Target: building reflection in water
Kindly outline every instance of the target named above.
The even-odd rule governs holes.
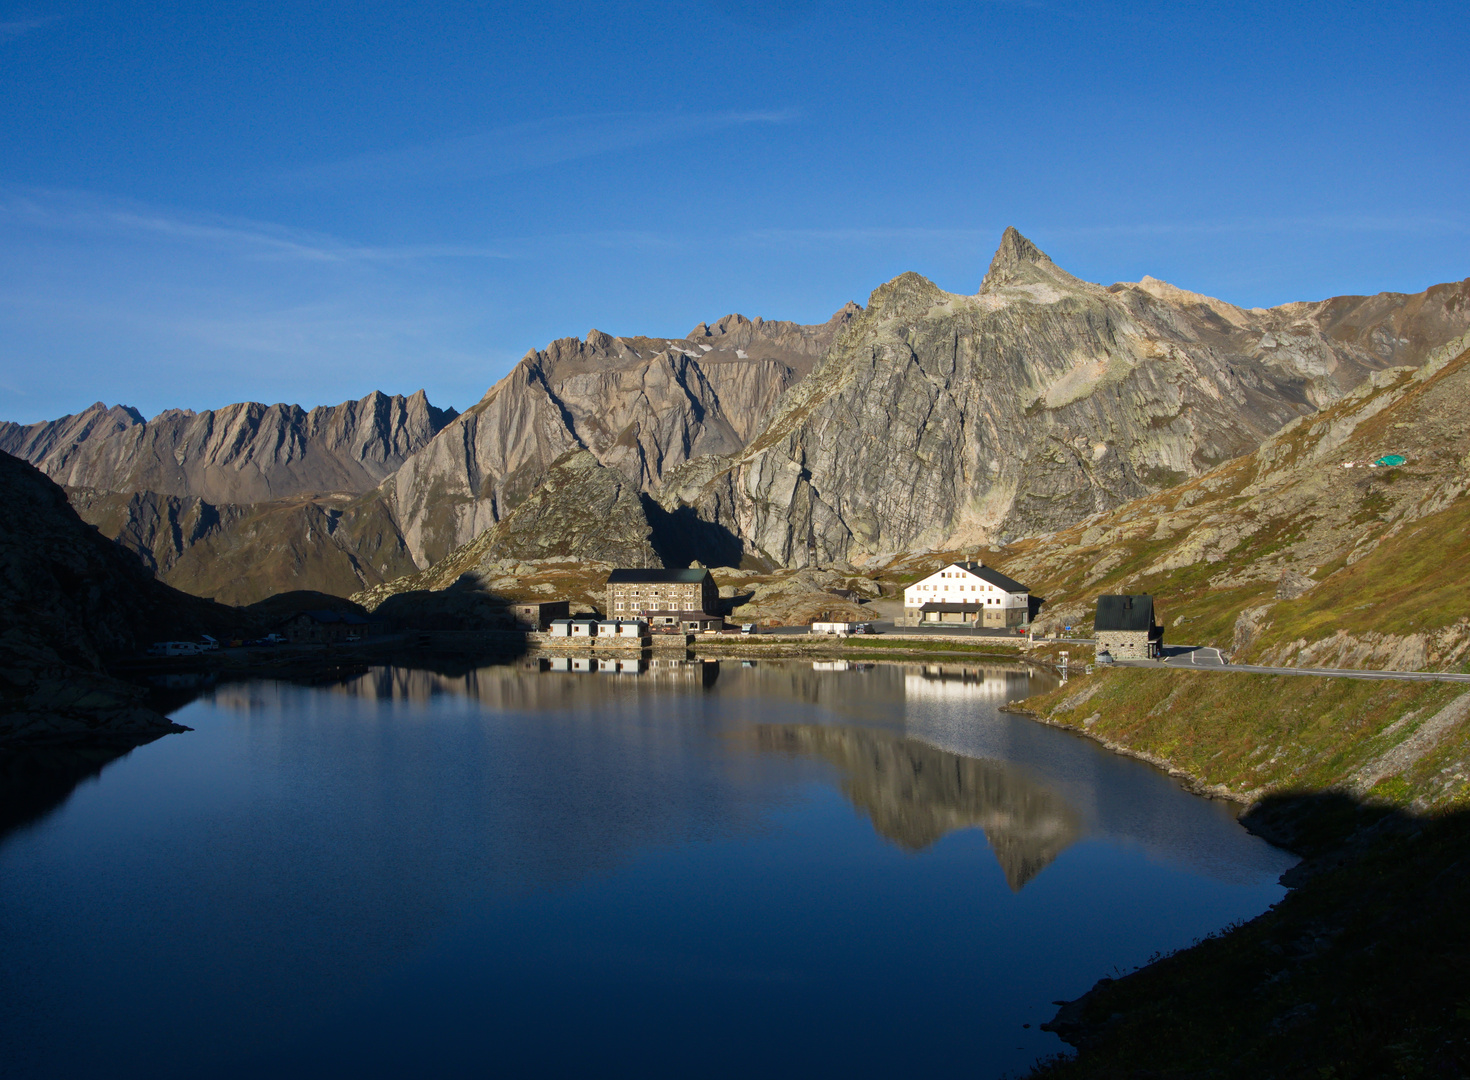
[[[877,664],[839,660],[761,662],[745,666],[731,660],[724,680],[720,660],[576,656],[524,657],[520,662],[449,673],[401,668],[378,668],[334,686],[337,693],[389,702],[422,702],[443,695],[467,698],[492,711],[582,709],[607,717],[597,730],[615,740],[622,724],[604,710],[617,699],[674,697],[692,692],[748,700],[756,710],[750,718],[769,721],[783,703],[819,708],[825,723],[759,723],[735,730],[730,745],[823,761],[839,771],[841,790],[871,821],[878,834],[907,851],[922,851],[955,829],[982,829],[1012,890],[1019,890],[1087,831],[1082,815],[1065,797],[1024,766],[942,748],[920,726],[935,707],[957,707],[972,722],[1006,702],[1025,697],[1036,675],[1025,667],[964,664]],[[672,722],[665,739],[677,739],[680,712],[657,707],[650,713]],[[236,688],[235,693],[260,695],[258,686]],[[222,705],[233,695],[228,689],[215,695]]]
[[[869,817],[878,833],[907,851],[921,851],[956,829],[979,828],[984,832],[1012,890],[1018,891],[1082,835],[1081,816],[1057,793],[1014,764],[964,757],[916,740],[873,729],[816,725],[757,725],[752,735],[761,750],[823,759],[840,771],[842,792]]]

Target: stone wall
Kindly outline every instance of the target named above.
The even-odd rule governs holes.
[[[1149,631],[1099,631],[1095,633],[1097,653],[1107,651],[1116,660],[1125,660],[1148,659],[1150,655]]]

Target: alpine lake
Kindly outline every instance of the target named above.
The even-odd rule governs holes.
[[[1154,768],[1000,708],[1056,681],[1024,666],[766,660],[581,662],[524,658],[448,672],[381,666],[326,685],[257,681],[200,685],[171,715],[194,730],[117,753],[35,752],[9,758],[0,772],[0,1073],[7,1077],[814,1076],[1017,1076],[1066,1045],[1038,1026],[1091,985],[1261,912],[1285,894],[1277,878],[1295,859],[1243,830],[1231,805],[1195,797]]]

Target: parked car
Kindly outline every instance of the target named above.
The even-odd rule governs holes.
[[[757,623],[746,623],[741,625],[740,632],[743,635],[752,635],[758,633]]]
[[[219,648],[219,643],[217,639],[210,635],[206,634],[201,636],[202,651],[217,651]]]

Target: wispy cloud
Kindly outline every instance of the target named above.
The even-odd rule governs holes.
[[[565,163],[643,146],[710,135],[733,128],[791,123],[800,118],[796,111],[784,110],[695,113],[606,113],[560,117],[517,124],[354,157],[292,171],[280,177],[284,182],[304,186],[335,186],[346,182],[382,185],[482,179]]]
[[[0,44],[15,40],[34,30],[42,28],[57,20],[61,16],[48,16],[35,18],[5,21],[0,21]]]
[[[969,245],[999,238],[999,231],[976,228],[949,228],[857,226],[831,229],[802,229],[774,228],[756,229],[735,238],[734,242],[746,246],[790,247],[795,246],[882,246],[896,243],[924,245],[955,243]]]
[[[0,223],[37,229],[109,236],[115,239],[144,238],[223,250],[245,258],[327,262],[386,262],[445,258],[504,259],[517,257],[502,248],[454,244],[368,245],[351,243],[322,233],[245,219],[177,212],[79,193],[30,190],[22,192],[0,192]]]

